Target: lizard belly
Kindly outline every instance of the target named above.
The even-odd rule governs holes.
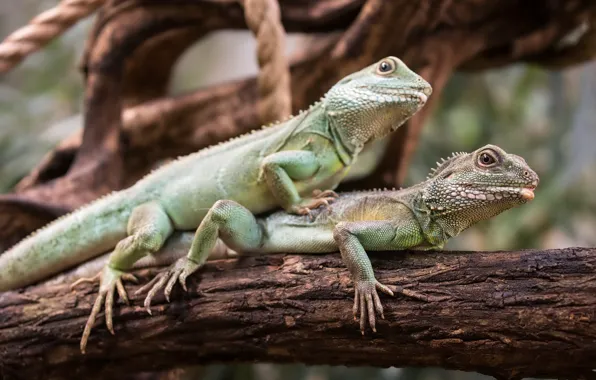
[[[297,190],[301,196],[306,197],[311,196],[312,191],[316,189],[323,190],[335,189],[348,172],[346,166],[334,164],[336,165],[322,166],[313,177],[305,180],[295,181],[295,185]]]
[[[189,230],[196,229],[209,210],[216,201],[226,199],[236,201],[255,214],[266,212],[279,207],[277,200],[273,197],[264,179],[258,179],[262,160],[259,149],[252,148],[238,149],[233,154],[233,159],[226,157],[211,157],[202,161],[199,169],[189,166],[187,174],[182,178],[178,177],[172,180],[170,184],[166,184],[164,190],[160,196],[160,200],[177,230]],[[347,172],[346,168],[338,158],[335,151],[326,151],[317,153],[321,167],[312,177],[304,180],[294,181],[297,190],[302,197],[309,197],[314,189],[326,190],[335,188]],[[231,152],[226,153],[231,156]]]
[[[203,163],[202,168],[214,168],[208,171],[204,169],[187,174],[184,178],[178,178],[170,184],[166,185],[163,192],[160,196],[160,202],[164,207],[177,230],[192,230],[197,228],[211,207],[219,200],[233,200],[241,204],[254,213],[270,210],[275,207],[275,203],[267,193],[266,183],[258,183],[256,179],[258,172],[258,160],[247,159],[240,164],[236,163],[224,165],[214,159],[213,162]]]
[[[273,227],[268,233],[263,245],[259,250],[264,252],[277,253],[325,253],[338,251],[338,247],[333,237],[333,225],[309,224],[311,225],[278,225]]]

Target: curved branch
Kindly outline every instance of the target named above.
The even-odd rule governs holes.
[[[442,301],[426,302],[400,296],[393,298],[383,297],[386,320],[379,323],[377,334],[362,337],[351,315],[352,284],[338,255],[306,256],[278,255],[212,262],[190,281],[188,295],[176,290],[171,304],[157,298],[152,317],[146,313],[139,297],[133,299],[133,307],[116,307],[115,336],[109,334],[102,323],[92,333],[87,356],[79,353],[78,340],[97,289],[88,286],[77,292],[70,291],[67,285],[41,285],[18,292],[0,294],[0,373],[17,373],[24,378],[72,376],[73,368],[79,377],[100,372],[104,376],[129,371],[157,370],[190,364],[239,361],[300,362],[309,364],[395,366],[432,366],[480,372],[503,378],[541,377],[554,378],[595,378],[593,359],[596,355],[596,277],[593,272],[596,261],[596,249],[570,248],[561,250],[501,252],[374,253],[371,257],[378,279],[387,284],[442,297]],[[151,270],[139,272],[142,280],[148,280]]]

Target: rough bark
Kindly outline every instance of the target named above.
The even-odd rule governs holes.
[[[176,290],[171,304],[157,298],[151,317],[143,310],[141,297],[134,297],[132,307],[116,306],[115,336],[109,335],[102,322],[94,329],[86,356],[79,354],[78,339],[97,289],[90,285],[75,293],[65,285],[41,285],[24,290],[0,294],[0,374],[6,378],[91,378],[201,364],[238,361],[299,362],[310,364],[389,366],[431,366],[479,372],[509,379],[528,377],[593,379],[596,353],[596,275],[596,249],[571,248],[562,250],[503,252],[480,252],[376,253],[371,255],[378,279],[384,283],[444,298],[436,302],[424,302],[411,298],[382,296],[386,319],[378,323],[378,333],[361,335],[351,315],[353,289],[346,270],[338,255],[307,256],[279,255],[212,262],[191,280],[188,295]],[[148,279],[151,271],[140,272],[142,282]]]
[[[208,33],[216,30],[245,28],[242,9],[236,0],[129,0],[108,2],[98,17],[88,42],[82,65],[86,80],[85,127],[82,138],[72,138],[51,154],[18,188],[15,194],[0,197],[0,242],[7,247],[44,223],[35,220],[48,220],[114,189],[130,185],[160,160],[191,152],[258,127],[256,81],[252,79],[212,87],[178,97],[167,97],[166,90],[173,65],[186,48]],[[293,111],[306,107],[343,76],[389,54],[398,56],[432,83],[435,91],[428,106],[395,134],[382,161],[370,177],[348,186],[353,188],[398,186],[404,176],[424,120],[439,97],[442,88],[454,70],[497,67],[514,62],[532,62],[547,66],[563,67],[592,58],[595,53],[596,29],[588,27],[596,20],[596,3],[586,0],[557,0],[536,3],[505,0],[494,3],[484,0],[451,1],[447,0],[403,1],[358,0],[282,1],[280,5],[283,24],[288,32],[323,33],[339,32],[336,37],[322,36],[304,48],[292,67]]]

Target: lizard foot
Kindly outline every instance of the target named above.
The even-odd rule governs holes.
[[[306,199],[299,205],[293,206],[290,212],[295,214],[302,215],[311,215],[311,210],[315,209],[321,206],[329,207],[330,203],[332,203],[338,196],[334,191],[330,190],[320,191],[322,190],[313,190],[313,198]]]
[[[134,275],[111,268],[105,267],[102,271],[95,276],[88,278],[82,278],[76,281],[71,285],[71,289],[82,283],[95,282],[99,277],[100,281],[100,286],[99,293],[96,299],[86,324],[81,338],[80,345],[81,353],[85,353],[87,343],[94,323],[101,309],[102,305],[105,301],[105,315],[106,325],[111,334],[115,334],[113,327],[113,312],[114,292],[117,291],[121,299],[129,306],[129,300],[125,289],[122,280],[138,282]]]
[[[376,280],[371,281],[359,281],[355,283],[355,294],[353,310],[354,320],[358,321],[358,313],[360,317],[360,329],[363,336],[365,329],[367,320],[373,332],[376,332],[376,314],[379,314],[384,320],[383,307],[378,296],[377,289],[389,295],[394,296],[393,292],[386,286],[380,283]]]
[[[334,199],[339,197],[339,196],[335,191],[331,190],[325,190],[323,191],[319,189],[315,189],[312,193],[313,198],[329,197],[334,198]]]
[[[161,289],[164,288],[164,294],[168,302],[170,302],[170,294],[176,282],[179,282],[183,289],[187,292],[186,281],[187,277],[197,270],[201,265],[185,257],[179,259],[168,269],[158,274],[148,283],[136,291],[135,294],[139,294],[148,290],[148,292],[144,302],[144,306],[149,314],[151,314],[151,302],[156,293]]]

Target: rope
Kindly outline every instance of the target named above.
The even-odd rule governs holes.
[[[63,33],[76,22],[92,13],[103,4],[105,0],[64,0],[55,7],[40,14],[31,20],[29,24],[19,29],[8,36],[0,45],[0,73],[4,73],[8,72],[27,56],[41,48],[53,39]]]
[[[259,100],[257,104],[258,113],[261,121],[264,124],[278,120],[282,120],[291,114],[291,99],[289,66],[285,54],[285,31],[281,23],[280,10],[277,0],[244,0],[245,16],[247,24],[257,39],[257,57],[260,69],[258,80],[258,86]]]

